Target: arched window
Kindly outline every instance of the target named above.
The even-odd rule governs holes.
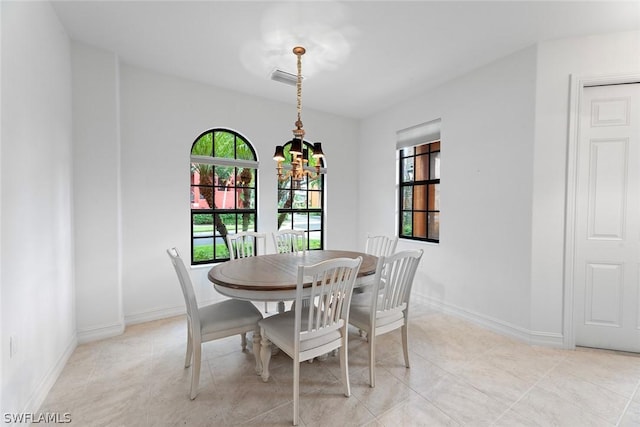
[[[226,234],[241,231],[257,231],[257,173],[258,163],[256,153],[249,141],[237,132],[227,129],[217,128],[206,131],[197,137],[191,148],[191,222],[192,264],[201,264],[229,260],[229,254],[226,242]]]
[[[322,174],[317,177],[311,178],[307,176],[298,182],[291,178],[278,183],[278,217],[277,229],[292,229],[305,231],[306,235],[307,249],[323,249],[324,227],[324,175]],[[316,166],[318,160],[321,167],[325,167],[324,158],[316,159],[311,156],[307,156],[309,169]],[[290,163],[291,157],[289,153],[291,143],[284,144],[285,164]],[[311,154],[313,146],[305,141],[303,147]],[[315,173],[315,167],[312,172]]]

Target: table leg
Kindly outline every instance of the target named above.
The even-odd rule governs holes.
[[[269,366],[271,355],[271,344],[269,340],[264,333],[262,333],[261,348],[261,353],[262,371],[261,375],[263,382],[267,382],[269,378]]]
[[[256,363],[255,369],[257,375],[261,375],[263,370],[262,365],[261,354],[261,341],[260,328],[261,327],[257,326],[254,332],[253,337],[253,346],[252,348],[254,355]]]
[[[277,304],[277,309],[278,313],[283,313],[285,310],[285,305],[284,301],[279,301]]]

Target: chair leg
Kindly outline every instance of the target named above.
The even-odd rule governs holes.
[[[298,357],[295,357],[293,363],[293,368],[294,372],[293,379],[293,400],[294,404],[293,413],[293,426],[298,425],[299,421],[299,397],[300,363]]]
[[[375,387],[375,340],[376,342],[375,332],[372,331],[367,333],[368,338],[369,350],[369,361],[370,383],[370,387],[373,388]]]
[[[348,368],[348,356],[346,335],[344,340],[340,349],[339,348],[340,356],[340,362],[342,374],[342,381],[344,389],[344,395],[349,398],[350,394],[350,386]],[[343,334],[346,334],[345,330]]]
[[[253,344],[252,348],[255,359],[256,365],[255,369],[257,375],[261,375],[262,373],[261,348],[261,343],[260,327],[256,326],[253,336]]]
[[[198,393],[199,380],[200,376],[201,356],[201,343],[197,343],[197,346],[194,346],[193,352],[194,352],[192,371],[191,388],[190,399],[195,399]]]
[[[262,365],[262,373],[261,375],[263,382],[267,382],[269,378],[269,366],[271,355],[271,344],[267,337],[263,328],[261,328],[261,346],[260,353]]]
[[[190,325],[188,325],[188,329],[187,334],[188,334],[187,341],[187,345],[185,361],[185,368],[187,368],[191,366],[192,358],[192,335]]]
[[[406,368],[410,368],[409,358],[408,347],[408,326],[405,322],[401,329],[403,350],[405,363]]]
[[[242,351],[245,351],[247,346],[247,344],[246,333],[241,333],[241,341]]]

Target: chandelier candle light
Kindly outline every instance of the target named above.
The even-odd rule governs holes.
[[[297,46],[293,48],[293,52],[297,57],[297,81],[296,85],[297,93],[297,119],[295,123],[296,129],[292,130],[294,138],[290,142],[291,144],[289,152],[291,156],[290,170],[283,174],[283,163],[285,160],[284,149],[282,145],[277,145],[273,159],[277,162],[277,175],[279,181],[285,181],[290,178],[293,180],[293,185],[298,187],[301,181],[308,175],[312,180],[320,175],[320,160],[324,155],[320,141],[313,144],[312,157],[316,160],[315,173],[305,168],[308,163],[308,151],[303,144],[305,133],[301,119],[301,100],[302,88],[301,57],[306,51],[304,47]]]

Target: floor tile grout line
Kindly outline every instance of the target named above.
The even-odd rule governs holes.
[[[640,380],[636,385],[634,391],[631,395],[626,404],[615,425],[618,427],[624,418],[628,409],[633,402],[635,396],[638,392],[638,390],[640,387]]]
[[[519,398],[510,405],[507,408],[491,425],[494,425],[503,417],[510,411],[528,394],[545,378],[549,375],[549,373],[559,366],[566,358],[566,356],[559,360],[552,366],[531,385],[527,390],[523,392]]]

